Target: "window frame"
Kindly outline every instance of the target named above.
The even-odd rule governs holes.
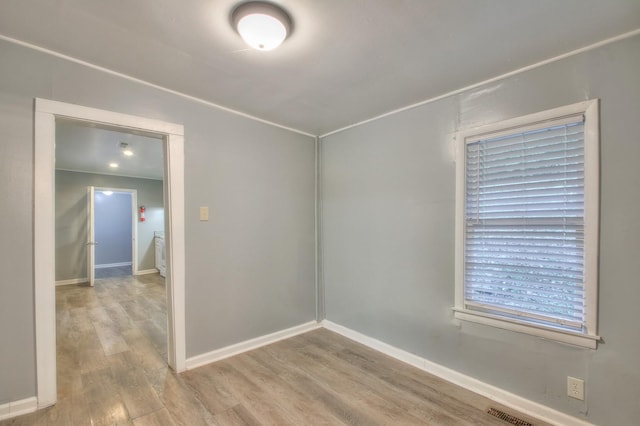
[[[599,138],[599,99],[594,99],[510,119],[483,126],[459,131],[455,135],[456,157],[456,206],[455,229],[455,296],[454,315],[456,319],[478,323],[541,337],[569,344],[595,349],[600,338],[597,333],[598,317],[597,310],[598,306],[599,192],[600,181]],[[466,145],[484,136],[509,133],[517,133],[527,127],[579,114],[584,114],[584,165],[585,169],[584,192],[584,274],[585,292],[584,301],[586,309],[583,332],[575,331],[504,316],[467,309],[464,293],[465,259],[465,245]]]

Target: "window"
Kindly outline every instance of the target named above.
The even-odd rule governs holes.
[[[456,293],[454,310],[456,318],[527,333],[585,347],[596,348],[598,256],[599,168],[598,101],[592,100],[457,133],[456,196]]]

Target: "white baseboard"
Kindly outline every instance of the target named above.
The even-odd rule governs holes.
[[[530,416],[555,425],[568,426],[593,426],[588,422],[519,396],[438,364],[355,331],[327,320],[322,320],[321,325],[325,328],[394,358],[476,393],[486,397],[491,400]]]
[[[0,405],[0,421],[10,418],[29,413],[36,411],[37,407],[37,398],[35,397],[28,398],[3,404]]]
[[[137,275],[144,275],[157,273],[159,272],[158,269],[157,269],[153,268],[155,269],[139,270],[134,274]]]
[[[132,265],[132,262],[121,262],[119,263],[101,264],[97,264],[93,267],[96,269],[107,268],[113,267],[130,266]]]
[[[88,282],[88,278],[75,278],[77,279],[60,280],[55,282],[56,287],[57,286],[72,285],[84,283]]]
[[[307,323],[242,342],[190,358],[186,359],[186,369],[189,370],[245,352],[282,340],[316,329],[321,328],[317,321],[312,321]]]

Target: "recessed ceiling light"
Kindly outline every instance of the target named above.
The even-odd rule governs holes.
[[[110,164],[109,162],[109,167],[113,168],[117,168],[119,167],[118,163],[112,162]]]
[[[291,31],[292,23],[288,14],[278,6],[271,3],[259,1],[253,1],[241,4],[234,9],[232,13],[232,22],[234,27],[248,45],[254,49],[266,51],[274,49],[280,45],[287,37]]]
[[[133,155],[133,151],[129,148],[129,144],[126,142],[120,142],[119,146],[122,151],[123,155],[127,156],[131,156]]]

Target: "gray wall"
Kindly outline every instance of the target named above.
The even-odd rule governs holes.
[[[35,376],[33,266],[33,98],[38,97],[185,124],[186,350],[189,357],[315,319],[314,250],[314,139],[239,116],[159,90],[0,40],[0,221],[0,268],[3,272],[0,290],[0,335],[4,339],[0,349],[0,404],[35,395]],[[210,206],[210,221],[198,222],[198,206]]]
[[[323,138],[321,144],[323,273],[327,319],[519,395],[598,424],[607,425],[632,425],[640,419],[640,367],[640,329],[635,316],[640,295],[638,260],[640,256],[640,167],[640,147],[635,126],[640,115],[640,37],[634,37],[453,96]],[[476,324],[455,322],[451,309],[454,303],[454,216],[455,168],[452,140],[455,131],[593,98],[601,98],[601,211],[599,331],[605,341],[595,351],[557,343],[535,337]],[[586,379],[586,402],[566,397],[566,377],[570,375]]]
[[[96,244],[95,249],[95,266],[131,262],[133,254],[132,248],[133,236],[132,228],[133,204],[132,193],[114,193],[109,196],[97,190],[94,197],[94,220],[95,230],[94,235]]]
[[[56,262],[56,280],[82,279],[87,277],[86,265],[87,217],[87,186],[128,189],[137,189],[138,204],[146,207],[146,222],[137,222],[138,232],[138,270],[149,270],[155,268],[155,258],[154,231],[164,231],[163,182],[159,180],[144,179],[57,170],[55,178],[55,186]],[[96,256],[98,256],[98,246],[96,246]],[[96,264],[102,263],[96,260]]]

